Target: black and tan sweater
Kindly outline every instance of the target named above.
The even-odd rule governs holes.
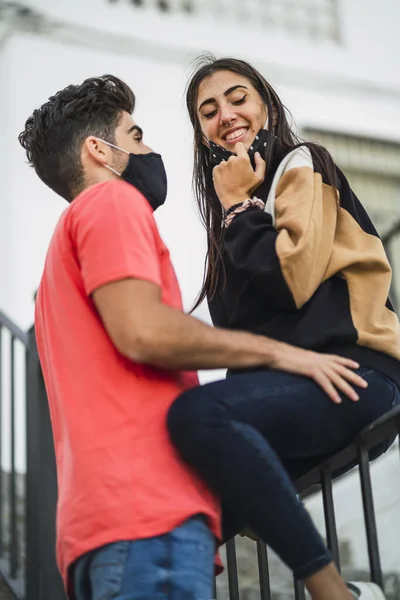
[[[214,324],[221,327],[251,331],[307,349],[338,354],[357,360],[361,365],[377,369],[400,384],[400,324],[389,299],[391,271],[382,243],[367,213],[351,189],[343,173],[337,168],[338,187],[337,191],[323,181],[322,175],[314,170],[311,155],[307,147],[301,146],[286,156],[276,170],[269,192],[265,211],[256,208],[237,215],[225,232],[223,253],[226,281],[221,269],[217,293],[209,302],[210,313]]]

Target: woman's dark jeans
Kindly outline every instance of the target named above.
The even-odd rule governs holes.
[[[245,527],[250,527],[278,554],[298,579],[305,579],[333,560],[303,505],[298,499],[292,481],[350,443],[362,429],[400,402],[400,390],[390,379],[369,368],[360,368],[357,372],[368,381],[368,388],[359,390],[360,400],[354,403],[345,397],[340,405],[334,404],[311,379],[278,371],[255,371],[234,375],[225,380],[194,388],[183,393],[171,407],[168,419],[168,427],[173,442],[185,460],[194,467],[208,484],[222,499],[224,519],[224,540],[228,539]]]

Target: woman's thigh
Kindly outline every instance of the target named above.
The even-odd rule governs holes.
[[[360,397],[359,401],[355,402],[342,395],[342,404],[334,404],[320,387],[309,378],[276,371],[259,371],[232,375],[224,382],[211,383],[203,387],[203,397],[206,404],[219,402],[230,419],[239,420],[253,426],[265,437],[281,459],[305,459],[333,453],[347,445],[367,425],[392,408],[397,388],[393,382],[378,372],[368,368],[361,368],[356,371],[369,383],[367,388],[357,390]]]

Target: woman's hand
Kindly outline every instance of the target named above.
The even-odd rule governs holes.
[[[353,401],[357,401],[359,397],[353,386],[361,388],[366,388],[368,384],[364,379],[353,371],[360,366],[355,361],[335,355],[323,354],[305,350],[284,344],[285,346],[270,366],[274,369],[280,370],[305,376],[313,379],[327,394],[332,401],[339,404],[342,400],[338,392],[340,391]]]
[[[266,168],[266,164],[258,152],[254,155],[256,166],[254,171],[249,156],[243,143],[240,142],[235,145],[236,156],[231,156],[227,161],[223,161],[213,169],[213,176],[214,188],[221,203],[225,210],[233,205],[244,201],[251,196],[254,191],[264,180]]]

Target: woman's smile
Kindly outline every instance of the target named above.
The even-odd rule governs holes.
[[[239,126],[241,127],[237,127],[229,129],[223,136],[222,134],[222,139],[229,144],[233,145],[239,142],[244,142],[245,139],[249,130],[249,127]]]

